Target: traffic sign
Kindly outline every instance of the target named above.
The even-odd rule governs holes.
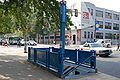
[[[100,27],[99,22],[100,21],[96,21],[95,28],[96,26],[96,31],[100,30],[99,29],[99,25]]]
[[[98,24],[96,24],[96,28],[99,28],[100,25]]]
[[[96,31],[98,31],[100,29],[96,27]]]

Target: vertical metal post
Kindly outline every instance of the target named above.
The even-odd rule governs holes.
[[[34,63],[36,63],[37,59],[37,51],[35,47],[34,49]]]
[[[28,47],[28,59],[30,62],[31,52],[31,47]]]
[[[66,19],[66,2],[63,0],[60,2],[60,28],[61,26],[60,34],[60,38],[61,36],[60,41],[61,41],[60,44],[60,52],[59,56],[60,60],[59,58],[60,62],[60,65],[59,72],[61,76],[63,75],[64,67],[63,63],[64,59],[64,57],[65,49],[64,51],[65,45],[65,33]]]
[[[50,50],[49,51],[46,51],[46,67],[49,68],[49,62],[51,61],[49,60],[49,56],[51,56],[49,55],[50,54]],[[49,48],[50,49],[50,48]]]
[[[92,69],[96,69],[96,51],[92,50],[90,51],[92,54],[91,63],[91,67]]]

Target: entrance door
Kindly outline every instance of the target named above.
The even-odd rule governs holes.
[[[76,44],[76,35],[73,35],[73,44]]]

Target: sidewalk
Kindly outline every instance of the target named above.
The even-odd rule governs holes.
[[[45,70],[42,69],[42,68],[35,66],[32,64],[26,61],[27,59],[27,54],[25,53],[23,53],[23,47],[19,48],[15,47],[4,47],[0,46],[0,80],[63,80],[55,76],[49,72]],[[69,80],[120,80],[120,79],[114,77],[109,75],[103,74],[105,73],[97,72],[99,73],[89,75],[87,76],[82,76],[81,78],[77,79],[66,79]]]

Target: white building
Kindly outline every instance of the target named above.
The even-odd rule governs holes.
[[[81,7],[80,3],[76,3],[78,4],[74,5],[74,9],[72,6],[71,19],[73,23],[73,25],[69,27],[71,27],[71,38],[74,42],[74,44],[79,44],[88,41],[94,40],[95,38],[98,39],[111,39],[113,44],[116,44],[119,40],[120,42],[120,12],[115,12],[117,11],[110,10],[103,8],[96,7],[94,4],[87,2],[81,2],[84,3],[85,6],[82,5]],[[75,14],[75,9],[77,9],[78,15],[76,18]],[[87,10],[86,12],[81,9],[85,8],[89,11],[87,15]],[[81,19],[83,18],[87,19],[85,20]],[[97,28],[95,31],[95,27],[97,27]],[[84,14],[85,12],[85,16]]]

